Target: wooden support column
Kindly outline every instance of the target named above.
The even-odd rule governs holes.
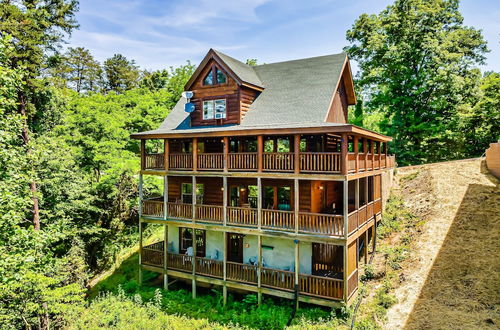
[[[259,176],[257,179],[257,190],[258,188],[257,195],[258,193],[257,200],[257,213],[258,223],[258,227],[259,231],[261,229],[262,221],[262,184],[261,179]]]
[[[371,170],[374,170],[375,168],[375,164],[374,159],[375,161],[374,148],[374,144],[375,144],[373,140],[371,140],[370,145],[370,150],[372,163],[372,167]]]
[[[299,240],[294,240],[295,246],[295,263],[294,271],[295,273],[295,292],[296,296],[295,307],[297,311],[299,308],[299,298],[298,300],[299,284],[300,263],[299,246]]]
[[[364,138],[362,140],[362,145],[364,157],[364,170],[365,172],[368,171],[367,164],[367,159],[368,147],[367,140],[368,139]]]
[[[168,215],[168,177],[166,174],[164,177],[164,191],[163,195],[164,199],[164,219],[167,219]]]
[[[301,135],[299,134],[295,134],[294,137],[294,170],[295,174],[299,174],[300,172],[300,139]]]
[[[198,140],[195,136],[192,141],[192,146],[193,164],[193,171],[197,171],[198,169]]]
[[[355,209],[358,210],[359,210],[359,179],[356,179],[355,182]],[[359,227],[360,223],[359,218],[359,214],[358,212],[357,219],[357,227]]]
[[[277,186],[273,186],[273,209],[277,210],[278,208],[279,199],[278,198],[278,188]]]
[[[261,280],[262,268],[262,237],[259,233],[259,235],[257,235],[258,245],[258,267],[257,271],[258,291],[258,305],[260,306],[262,302]]]
[[[344,235],[347,240],[348,234],[348,181],[344,179],[343,184],[343,210],[344,230]]]
[[[142,210],[143,192],[143,176],[141,172],[139,175],[139,184],[138,188],[139,196],[139,202],[138,209],[139,217],[142,217]]]
[[[347,303],[348,297],[348,248],[347,241],[345,241],[343,247],[343,297],[345,302]]]
[[[227,287],[226,283],[227,277],[227,251],[228,237],[228,233],[224,231],[223,235],[224,239],[223,250],[223,278],[224,282],[223,289],[223,305],[225,306],[227,303]]]
[[[296,177],[296,179],[294,179],[294,210],[295,228],[295,233],[297,236],[299,229],[299,181]]]
[[[355,173],[358,173],[359,171],[359,138],[358,136],[354,136],[354,144],[355,162]]]
[[[385,166],[386,168],[390,167],[388,165],[388,142],[385,142],[384,145],[385,162]]]
[[[146,149],[145,151],[146,140],[142,139],[141,140],[141,145],[140,149],[141,157],[141,170],[144,170],[146,166]]]
[[[164,169],[167,170],[169,169],[169,141],[168,139],[164,139]]]
[[[263,169],[263,150],[264,148],[263,137],[262,135],[258,135],[257,138],[257,164],[258,172],[261,173]]]
[[[163,260],[164,268],[163,285],[165,290],[168,290],[168,276],[167,271],[168,267],[167,266],[168,258],[167,253],[168,255],[168,225],[164,223],[164,258]]]
[[[348,171],[348,136],[346,133],[342,133],[341,138],[341,174],[346,175],[347,175]]]
[[[196,176],[193,175],[192,178],[192,222],[195,223],[196,217],[196,204],[197,200],[196,195]]]
[[[192,244],[193,251],[192,264],[192,273],[193,277],[192,282],[192,298],[195,299],[196,297],[196,278],[195,280],[196,274],[196,264],[197,248],[197,244],[196,229],[192,227],[192,239],[193,237]]]
[[[138,279],[139,285],[142,285],[142,256],[143,242],[143,238],[142,221],[143,220],[139,219],[139,270]]]
[[[228,168],[229,158],[228,153],[229,155],[229,139],[226,135],[223,139],[223,158],[224,168],[224,172],[228,172]]]
[[[226,226],[227,224],[227,216],[228,198],[227,178],[225,175],[223,178],[223,192],[222,190],[223,196],[223,225]]]
[[[366,230],[365,233],[364,256],[364,258],[365,266],[368,262],[368,243],[369,245],[368,236],[368,230]]]
[[[364,182],[365,180],[365,191],[364,189],[365,196],[365,200],[366,202],[364,203],[368,204],[369,203],[368,196],[369,196],[368,189],[369,185],[368,182],[368,178],[370,177],[366,176]]]

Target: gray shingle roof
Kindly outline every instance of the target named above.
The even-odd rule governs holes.
[[[232,129],[277,128],[309,127],[324,126],[338,126],[343,124],[324,123],[334,91],[341,76],[343,65],[346,59],[345,53],[260,65],[252,67],[226,55],[216,51],[217,54],[232,70],[242,80],[264,88],[242,120],[240,125],[204,127],[190,127],[189,114],[184,111],[185,99],[181,99],[158,129],[153,131],[143,132],[138,134],[157,134],[180,133],[185,130],[191,133]]]

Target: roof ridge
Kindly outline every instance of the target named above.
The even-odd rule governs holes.
[[[254,68],[259,67],[276,64],[280,64],[284,63],[301,61],[306,60],[322,58],[327,57],[342,55],[347,56],[347,53],[345,52],[340,52],[340,53],[324,55],[308,57],[304,58],[289,60],[276,62],[268,63],[261,64],[254,66]]]

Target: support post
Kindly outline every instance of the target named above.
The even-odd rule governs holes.
[[[355,162],[355,173],[358,173],[359,171],[359,138],[358,136],[354,136],[354,144]]]
[[[196,278],[195,280],[196,272],[196,264],[197,248],[197,244],[196,229],[192,227],[192,239],[193,237],[192,244],[193,251],[192,264],[192,273],[193,277],[192,282],[192,298],[195,299],[196,297]]]
[[[299,181],[296,177],[296,179],[294,179],[294,210],[295,228],[295,234],[298,235],[299,227]]]
[[[139,285],[142,285],[142,256],[143,242],[143,238],[142,221],[143,220],[139,219],[139,280],[138,278]]]
[[[299,287],[299,280],[300,266],[299,245],[299,240],[295,239],[297,240],[294,240],[295,246],[295,265],[294,269],[295,275],[295,307],[297,311],[299,308],[299,301],[298,297]]]
[[[223,305],[226,306],[227,302],[227,287],[226,283],[227,277],[227,250],[228,238],[228,234],[227,232],[223,232],[224,241],[223,248],[223,278],[224,282],[223,289]]]
[[[359,210],[359,179],[356,179],[355,182],[355,209],[358,210]],[[360,223],[359,222],[359,213],[358,211],[357,218],[357,225],[359,228]]]
[[[374,170],[375,168],[375,163],[374,146],[374,142],[375,141],[371,140],[370,145],[370,150],[372,163],[372,167],[371,170]]]
[[[385,168],[386,168],[390,167],[388,165],[388,142],[385,142],[384,145],[385,162]]]
[[[192,222],[195,223],[196,215],[196,204],[197,200],[196,195],[196,176],[193,175],[192,178]]]
[[[364,256],[365,266],[368,262],[368,243],[369,245],[368,238],[368,230],[365,231],[365,237],[364,252]]]
[[[168,275],[167,271],[168,267],[168,255],[167,257],[168,251],[168,225],[164,223],[164,258],[163,262],[164,266],[164,270],[163,285],[165,290],[168,290]]]
[[[257,271],[258,289],[258,305],[260,306],[262,302],[261,282],[262,264],[262,237],[259,233],[259,235],[257,235],[258,245],[258,267]]]
[[[193,171],[197,171],[198,169],[198,140],[195,136],[192,141],[192,146],[193,164]]]
[[[368,139],[364,138],[362,140],[362,145],[364,157],[364,170],[365,172],[368,171],[367,164],[367,157],[368,149],[367,140]]]
[[[139,196],[139,201],[138,210],[139,218],[142,217],[142,211],[143,193],[143,176],[141,172],[139,175],[139,184],[138,188]]]
[[[344,229],[344,235],[347,240],[348,237],[348,233],[349,235],[348,228],[348,181],[344,179],[343,184],[343,209]]]
[[[229,139],[226,135],[223,139],[223,158],[224,168],[224,172],[228,173],[229,159],[229,155],[228,157],[229,151]]]
[[[342,133],[341,138],[341,170],[342,168],[341,174],[343,175],[347,175],[348,173],[348,137],[347,133]]]
[[[141,145],[140,149],[141,155],[141,170],[145,170],[146,164],[146,149],[145,151],[146,140],[142,139],[141,140]]]
[[[263,150],[264,148],[263,137],[262,135],[258,135],[257,138],[257,163],[258,173],[261,173],[263,169]]]
[[[262,184],[261,179],[259,176],[257,179],[257,187],[258,191],[257,202],[257,213],[258,223],[258,227],[259,231],[261,229],[262,221]]]
[[[223,192],[222,190],[223,196],[223,225],[226,226],[227,224],[227,216],[228,198],[227,182],[227,178],[225,175],[223,178]]]
[[[348,293],[347,295],[348,289],[348,246],[347,241],[345,241],[343,247],[343,294],[344,300],[347,304],[348,297]]]
[[[168,216],[168,177],[166,174],[164,177],[164,214],[164,219],[166,220]]]
[[[295,134],[294,137],[294,172],[295,174],[299,174],[300,172],[300,134]]]
[[[167,170],[169,169],[169,141],[168,139],[164,139],[164,169]]]

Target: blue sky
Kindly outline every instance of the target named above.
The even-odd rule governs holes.
[[[210,47],[214,48],[243,61],[248,58],[257,58],[260,64],[341,52],[346,44],[345,33],[361,13],[378,13],[393,1],[381,0],[185,0],[81,0],[77,18],[81,26],[69,40],[69,46],[82,46],[89,49],[98,60],[102,61],[116,53],[120,53],[135,61],[144,69],[157,69],[180,65],[189,59],[195,64],[199,63]],[[481,69],[500,71],[500,0],[461,0],[461,10],[466,24],[482,29],[491,52],[487,54],[487,65]]]

